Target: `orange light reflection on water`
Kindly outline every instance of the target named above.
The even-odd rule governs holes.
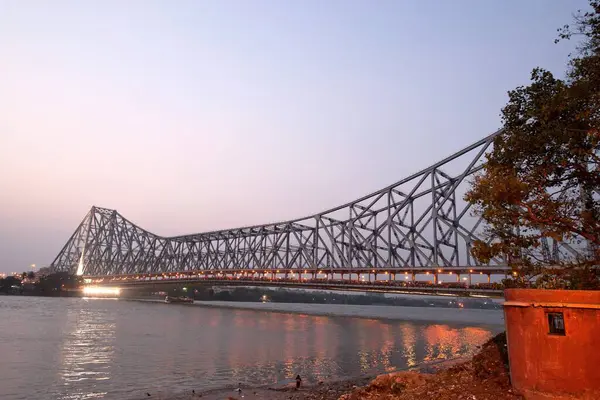
[[[408,367],[414,367],[417,363],[416,349],[417,335],[416,329],[414,324],[406,323],[402,323],[400,329],[402,341],[403,349],[404,356],[406,357]]]

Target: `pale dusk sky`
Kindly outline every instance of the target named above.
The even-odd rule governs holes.
[[[532,68],[540,65],[562,76],[573,43],[553,44],[557,28],[571,21],[571,13],[588,6],[586,0],[541,0],[251,1],[149,1],[62,1],[0,0],[0,272],[27,270],[31,263],[46,267],[51,262],[92,205],[113,208],[145,228],[165,236],[284,220],[315,213],[389,185],[500,128],[500,110],[507,100],[507,91],[527,82]]]

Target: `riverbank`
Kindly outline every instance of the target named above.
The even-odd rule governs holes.
[[[241,392],[234,387],[172,395],[156,392],[145,398],[151,397],[163,400],[240,400],[245,399],[260,400],[337,400],[342,396],[364,387],[368,387],[373,380],[377,379],[378,375],[367,375],[358,377],[333,381],[305,382],[299,390],[295,390],[295,382],[291,380],[288,384],[259,387],[240,386]],[[453,359],[429,362],[399,373],[408,372],[414,373],[433,374],[437,372],[467,361],[469,357],[460,357]],[[140,396],[140,400],[145,397]]]
[[[512,392],[508,374],[505,335],[501,333],[484,344],[476,355],[469,359],[461,358],[434,363],[424,364],[411,370],[370,377],[364,377],[333,382],[323,382],[310,386],[304,386],[299,390],[295,390],[293,383],[282,387],[256,388],[241,387],[241,392],[231,388],[198,393],[190,393],[167,397],[154,396],[163,400],[188,400],[193,399],[214,400],[239,400],[243,399],[262,400],[405,400],[518,400],[523,398]]]

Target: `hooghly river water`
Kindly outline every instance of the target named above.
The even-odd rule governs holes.
[[[370,309],[364,306],[338,306],[318,305],[318,310],[332,315],[315,315],[243,309],[100,299],[19,297],[0,296],[0,400],[25,399],[143,399],[146,392],[159,393],[162,399],[185,392],[242,385],[256,386],[281,384],[300,374],[306,383],[372,374],[406,368],[427,361],[450,358],[471,353],[492,335],[503,330],[501,310],[484,310],[378,307],[376,315],[379,319],[359,318],[351,315],[368,315]],[[270,303],[269,308],[279,311],[293,310],[294,305]],[[345,316],[333,316],[340,311],[344,307]]]

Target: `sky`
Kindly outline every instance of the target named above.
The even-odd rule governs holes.
[[[562,76],[575,43],[554,44],[557,28],[569,22],[574,11],[587,8],[586,0],[430,0],[362,1],[340,0],[269,1],[251,0],[177,1],[137,0],[60,1],[0,0],[0,272],[21,271],[49,265],[92,205],[114,209],[147,230],[167,236],[271,222],[310,215],[354,199],[393,183],[501,128],[500,110],[507,100],[507,91],[528,82],[533,67],[540,66]]]

